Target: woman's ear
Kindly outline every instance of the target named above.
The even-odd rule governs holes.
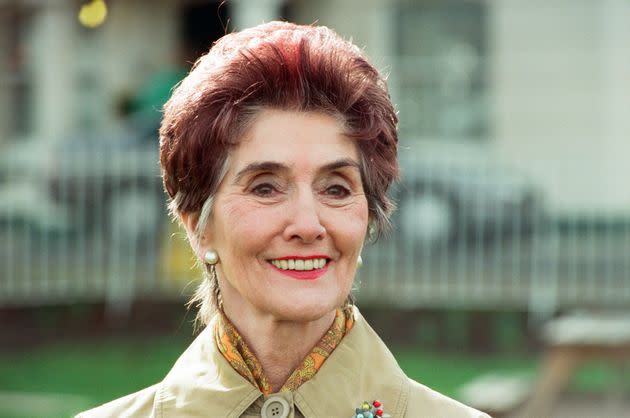
[[[366,241],[369,243],[373,243],[374,240],[376,235],[376,222],[371,216],[368,220],[368,226],[366,234]]]
[[[196,231],[199,218],[199,213],[179,213],[180,220],[184,227],[190,244],[193,250],[198,256],[201,254],[201,250],[203,243],[204,235],[198,236]]]

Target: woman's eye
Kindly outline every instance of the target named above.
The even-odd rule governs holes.
[[[263,183],[263,184],[256,185],[256,186],[252,188],[252,192],[257,196],[262,197],[267,197],[271,196],[276,192],[276,188],[271,184],[267,183]]]
[[[328,195],[337,198],[344,198],[350,195],[350,190],[347,188],[341,185],[335,185],[328,187],[325,192]]]

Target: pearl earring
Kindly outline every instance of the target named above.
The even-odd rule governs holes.
[[[357,261],[357,267],[362,267],[363,263],[363,261],[361,255],[359,255]]]
[[[209,250],[205,252],[204,256],[204,260],[207,264],[211,265],[215,265],[219,262],[219,257],[217,252],[213,250]]]

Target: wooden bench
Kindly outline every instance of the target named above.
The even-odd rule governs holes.
[[[529,417],[537,417],[548,416],[559,395],[565,390],[575,372],[583,365],[593,360],[602,360],[622,364],[630,363],[630,313],[605,313],[593,314],[577,313],[552,320],[546,324],[543,330],[543,340],[545,344],[543,359],[538,376],[535,382],[532,395],[525,408],[522,416]]]

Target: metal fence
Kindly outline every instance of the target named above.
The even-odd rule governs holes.
[[[615,218],[593,211],[576,216],[553,214],[546,209],[546,201],[541,187],[509,167],[465,165],[460,162],[428,162],[415,159],[407,165],[406,179],[398,191],[399,210],[394,218],[395,230],[391,237],[367,249],[365,258],[367,267],[361,273],[360,299],[367,303],[381,303],[407,307],[423,306],[526,310],[544,317],[560,309],[589,308],[627,308],[630,304],[630,218]]]
[[[405,179],[392,193],[398,203],[392,234],[365,248],[355,290],[360,303],[408,307],[504,308],[546,312],[568,307],[630,306],[630,221],[597,215],[575,218],[548,215],[543,194],[536,185],[504,168],[466,166],[452,162],[445,164],[416,159],[403,161]],[[135,299],[185,299],[200,274],[192,268],[193,262],[183,236],[166,216],[155,149],[106,148],[86,151],[75,149],[48,153],[35,164],[5,154],[0,163],[0,307],[104,301],[123,310]]]

